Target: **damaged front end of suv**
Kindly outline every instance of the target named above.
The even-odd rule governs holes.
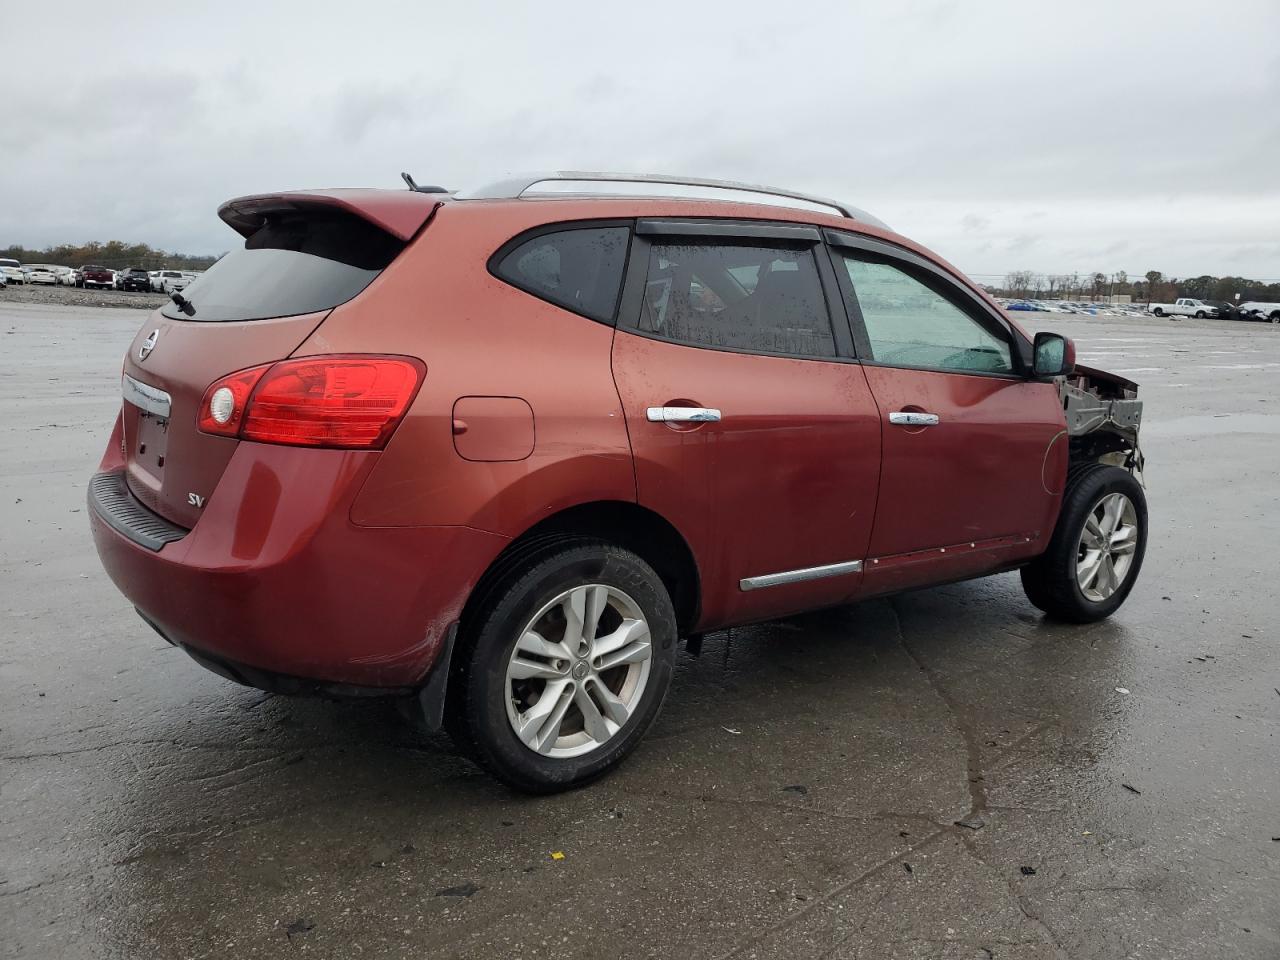
[[[1069,441],[1071,464],[1101,463],[1120,467],[1127,470],[1141,482],[1144,462],[1139,442],[1143,403],[1138,397],[1138,384],[1109,372],[1077,365],[1073,372],[1060,381],[1060,390]]]

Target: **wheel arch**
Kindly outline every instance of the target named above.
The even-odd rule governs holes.
[[[536,523],[511,541],[491,563],[479,579],[463,607],[460,623],[464,629],[482,599],[514,566],[524,562],[534,553],[565,540],[580,539],[603,540],[632,551],[653,567],[670,594],[680,630],[688,630],[696,623],[700,609],[701,579],[696,559],[687,540],[674,525],[657,512],[633,502],[614,500],[597,500],[566,507]]]

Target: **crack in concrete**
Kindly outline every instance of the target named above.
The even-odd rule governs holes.
[[[973,838],[962,834],[958,834],[962,847],[973,860],[992,873],[1005,885],[1010,897],[1021,913],[1047,940],[1059,960],[1070,960],[1070,954],[1063,945],[1057,933],[1037,912],[1033,911],[1026,896],[1015,886],[1015,882],[979,854]]]
[[[957,703],[942,682],[942,677],[922,659],[907,641],[900,616],[892,598],[885,601],[893,617],[897,638],[902,649],[924,674],[930,688],[946,707],[964,744],[966,752],[966,785],[970,800],[970,809],[963,819],[969,819],[987,811],[987,803],[984,772],[981,755],[981,746],[977,737],[961,717]]]
[[[150,738],[135,740],[120,740],[89,746],[0,756],[0,761],[23,761],[53,758],[118,749],[126,750],[130,747],[168,745],[184,750],[204,750],[234,753],[249,753],[269,751],[278,756],[312,750],[330,749],[334,744],[326,742],[291,744],[283,746],[245,746],[223,743],[186,743],[170,738]]]
[[[718,956],[715,960],[730,960],[749,948],[758,945],[774,933],[794,923],[846,891],[853,888],[890,867],[898,865],[903,856],[925,847],[937,839],[953,832],[955,828],[940,828],[914,844],[895,850],[894,854],[880,861],[856,876],[832,888],[823,894],[807,901],[803,907],[745,939],[726,952]]]
[[[897,639],[902,650],[924,675],[929,687],[947,709],[964,744],[966,753],[966,789],[970,802],[969,811],[961,819],[971,819],[992,810],[1017,808],[989,806],[985,786],[985,772],[979,738],[961,717],[958,703],[944,685],[942,676],[927,664],[907,641],[901,617],[890,597],[885,601],[893,616]],[[936,828],[933,833],[893,854],[857,876],[808,901],[805,906],[742,941],[716,960],[729,960],[763,941],[776,932],[801,919],[818,907],[901,861],[903,857],[946,835],[957,835],[965,848],[987,869],[994,869],[977,855],[965,830],[952,824],[942,824],[922,814],[903,815],[889,814],[898,819],[923,820]],[[1008,879],[1001,876],[1021,913],[1041,931],[1060,958],[1067,957],[1053,930],[1030,909]],[[707,798],[715,802],[774,807],[848,819],[883,820],[882,811],[870,818],[825,813],[813,808],[759,801],[737,801],[727,798]],[[996,755],[1004,766],[1010,752],[1051,725],[1043,721],[999,750]]]
[[[966,748],[967,762],[966,780],[970,799],[970,809],[964,819],[974,818],[992,809],[988,804],[985,786],[985,770],[983,765],[979,738],[961,716],[958,703],[945,686],[942,676],[925,662],[907,640],[900,615],[891,597],[885,602],[893,615],[899,645],[924,674],[931,689],[947,708]],[[978,854],[973,837],[952,827],[948,832],[954,832],[961,842],[963,849],[987,870],[992,870],[1004,884],[1020,912],[1045,936],[1059,958],[1070,960],[1055,931],[1029,905],[1024,896],[1004,874],[990,864]],[[1012,750],[1044,729],[1045,724],[1041,724],[1006,746],[1000,752],[1001,757],[1007,757]]]
[[[950,829],[949,825],[941,823],[925,814],[919,813],[900,813],[895,811],[877,810],[870,814],[848,814],[825,810],[819,807],[798,803],[787,803],[761,799],[751,799],[666,792],[662,795],[633,790],[634,795],[647,797],[653,800],[671,800],[733,806],[750,807],[794,813],[811,814],[822,818],[864,823],[880,823],[919,822],[938,830]]]

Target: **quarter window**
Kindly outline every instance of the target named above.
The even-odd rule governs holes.
[[[992,373],[1013,373],[1010,343],[993,329],[989,329],[941,294],[903,270],[891,264],[854,258],[842,255],[861,313],[874,361],[890,365]]]
[[[832,357],[836,353],[831,324],[811,250],[749,244],[656,243],[651,246],[639,330],[666,339],[706,347],[806,357]]]
[[[495,271],[500,278],[533,295],[598,321],[609,323],[613,320],[624,268],[629,232],[627,227],[580,228],[540,234],[519,245],[501,260]]]

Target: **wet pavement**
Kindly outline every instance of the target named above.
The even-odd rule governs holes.
[[[87,531],[84,492],[116,412],[120,355],[145,313],[0,302],[0,829],[0,957],[863,958],[1280,958],[1280,662],[1275,546],[1280,537],[1280,329],[1267,325],[1033,316],[1019,320],[1076,337],[1082,359],[1142,382],[1152,533],[1141,581],[1113,620],[1084,628],[1046,623],[1024,599],[1015,573],[710,636],[699,660],[683,654],[665,710],[646,741],[617,774],[576,793],[537,800],[513,794],[453,755],[445,741],[419,739],[383,704],[293,700],[241,688],[208,673],[149,631],[101,573]]]

